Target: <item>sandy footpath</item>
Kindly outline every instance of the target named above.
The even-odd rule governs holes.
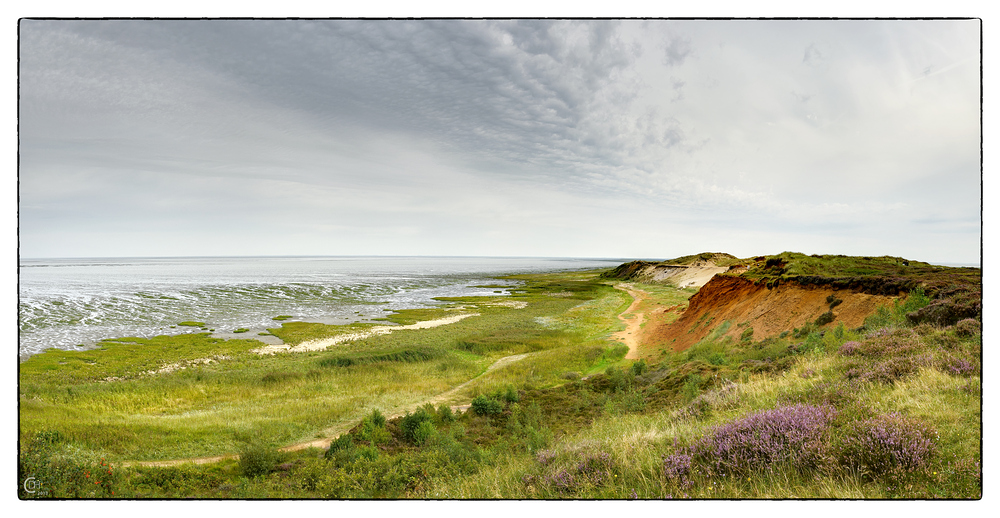
[[[631,305],[622,313],[618,315],[619,319],[626,324],[626,329],[612,335],[612,339],[619,340],[629,347],[629,351],[624,358],[629,359],[638,359],[638,352],[639,338],[642,324],[645,320],[645,314],[636,310],[649,294],[644,291],[636,289],[631,284],[623,283],[615,286],[615,288],[627,292],[634,299]]]
[[[363,339],[378,335],[388,334],[394,331],[405,330],[426,329],[454,323],[466,318],[480,315],[477,313],[467,313],[439,319],[420,322],[411,325],[377,326],[361,332],[344,334],[328,338],[306,341],[292,347],[286,344],[274,344],[255,349],[252,352],[262,355],[267,354],[274,354],[280,352],[300,352],[324,350],[329,347],[345,342]]]

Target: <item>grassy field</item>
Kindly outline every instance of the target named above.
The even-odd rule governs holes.
[[[97,350],[77,352],[48,351],[22,363],[20,375],[20,475],[37,477],[47,494],[21,494],[22,498],[506,498],[676,499],[681,498],[979,498],[981,494],[981,334],[979,321],[970,318],[948,326],[912,322],[906,316],[934,303],[921,292],[875,314],[861,329],[801,330],[778,337],[733,341],[716,332],[686,351],[624,361],[626,349],[608,338],[625,327],[616,316],[628,308],[632,299],[597,272],[515,276],[524,283],[510,297],[449,298],[441,308],[399,312],[388,319],[401,325],[463,313],[480,314],[439,328],[399,331],[339,345],[326,351],[259,356],[251,351],[259,341],[213,339],[207,334],[107,341]],[[371,327],[286,323],[270,332],[293,344]],[[650,295],[645,308],[683,303],[693,291],[635,283]],[[150,468],[125,462],[233,454],[240,457],[207,464]],[[323,436],[338,437],[329,448],[279,452],[277,448]],[[449,404],[472,403],[467,412],[453,411]],[[712,322],[718,332],[733,323]]]

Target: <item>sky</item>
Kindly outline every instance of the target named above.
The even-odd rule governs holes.
[[[669,258],[712,250],[744,257],[793,251],[811,254],[890,255],[937,263],[979,263],[982,222],[980,20],[41,20],[21,19],[18,29],[18,252],[23,258],[256,255],[405,255]]]

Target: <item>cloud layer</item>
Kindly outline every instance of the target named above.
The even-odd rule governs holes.
[[[320,20],[57,21],[23,20],[20,26],[20,253],[26,257],[149,255],[338,254],[393,254],[671,257],[704,250],[722,250],[741,255],[795,250],[811,253],[888,254],[935,261],[977,261],[980,236],[979,21],[418,20],[380,21]]]

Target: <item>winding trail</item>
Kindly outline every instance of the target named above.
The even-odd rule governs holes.
[[[645,313],[637,311],[639,307],[649,294],[644,291],[636,289],[633,285],[625,283],[615,285],[615,288],[627,292],[634,299],[632,303],[625,311],[618,315],[619,320],[626,324],[626,329],[622,331],[612,334],[612,338],[621,341],[628,346],[629,350],[625,357],[627,359],[639,359],[638,353],[639,339],[641,331],[641,327],[645,319]]]
[[[415,410],[428,403],[437,405],[447,401],[475,380],[492,371],[523,359],[531,353],[508,356],[501,358],[488,367],[485,371],[473,378],[449,390],[418,403],[412,404],[402,409],[398,409],[392,414],[386,416],[387,420],[395,419]],[[188,463],[199,464],[207,464],[229,459],[238,459],[237,453],[224,455],[157,461],[125,461],[117,464],[124,466],[164,467],[175,466]],[[341,425],[326,429],[321,432],[326,437],[298,443],[279,448],[283,452],[296,451],[312,447],[319,448],[328,448],[331,442],[342,434],[348,432],[355,424]],[[469,408],[468,404],[451,406],[453,410],[465,410]]]

